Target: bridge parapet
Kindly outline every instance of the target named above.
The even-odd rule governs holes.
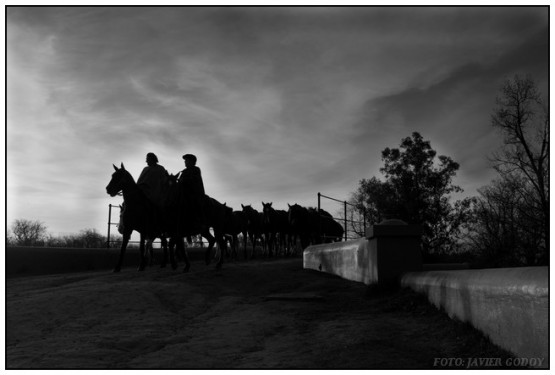
[[[488,336],[492,342],[509,351],[532,367],[549,368],[549,271],[547,267],[532,267],[474,270],[423,270],[422,258],[420,248],[421,227],[394,220],[381,223],[366,229],[367,238],[308,247],[303,254],[304,268],[335,274],[346,279],[370,285],[399,285],[410,288],[427,296],[432,304],[445,310],[450,317],[468,322]]]
[[[549,272],[548,267],[521,267],[512,268],[410,272],[402,277],[401,284],[427,296],[429,301],[437,307],[442,309],[451,317],[464,322],[468,322],[481,331],[494,343],[513,353],[522,360],[527,360],[526,365],[543,368],[549,367]]]
[[[364,283],[368,285],[375,284],[395,284],[404,273],[412,271],[420,271],[422,267],[422,259],[420,247],[421,227],[417,225],[409,225],[399,220],[387,220],[366,229],[366,238],[355,240],[310,246],[303,252],[303,266],[307,269],[312,269],[334,274],[347,279]]]

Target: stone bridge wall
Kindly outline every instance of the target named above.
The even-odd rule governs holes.
[[[494,343],[521,358],[536,359],[535,363],[541,363],[543,367],[549,367],[549,280],[547,267],[532,267],[472,270],[443,270],[425,271],[421,261],[419,244],[414,229],[407,226],[381,228],[377,225],[366,234],[370,238],[313,246],[309,246],[303,253],[304,268],[335,274],[346,279],[364,283],[368,285],[396,283],[426,295],[432,304],[445,310],[450,317],[469,323],[484,333]],[[400,231],[401,236],[395,237],[395,231]]]

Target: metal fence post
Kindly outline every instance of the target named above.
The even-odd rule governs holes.
[[[110,235],[111,217],[111,209],[112,205],[110,203],[109,206],[109,213],[108,220],[107,237],[107,248],[110,248]]]
[[[347,224],[347,203],[348,202],[344,201],[344,213],[345,231],[345,241],[347,241],[347,231],[348,233]]]
[[[322,239],[321,220],[321,211],[320,213],[321,205],[321,194],[319,191],[317,195],[318,199],[318,212],[317,210],[318,216],[318,237],[321,241]]]

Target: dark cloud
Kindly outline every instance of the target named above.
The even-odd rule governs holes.
[[[490,125],[489,120],[502,82],[518,73],[531,73],[541,84],[548,71],[548,33],[546,29],[534,34],[520,44],[500,55],[498,59],[488,64],[471,63],[452,70],[443,80],[424,88],[412,87],[398,93],[372,99],[365,104],[361,118],[355,127],[357,131],[353,140],[360,148],[376,139],[384,137],[386,133],[392,132],[397,135],[399,140],[415,131],[420,131],[424,137],[432,138],[447,152],[455,155],[464,167],[482,169],[487,168],[486,154],[500,145],[499,140]],[[474,160],[478,157],[480,161],[476,163],[464,163],[468,160]],[[485,144],[479,140],[490,142]]]
[[[9,196],[16,195],[24,181],[41,187],[44,196],[55,194],[56,186],[66,185],[68,191],[60,193],[65,216],[83,200],[97,205],[94,216],[103,217],[109,199],[104,191],[113,163],[124,162],[136,179],[144,166],[145,152],[154,151],[168,170],[175,173],[183,168],[182,153],[197,153],[208,191],[216,198],[238,208],[244,202],[274,201],[281,208],[287,203],[314,204],[316,191],[347,197],[360,179],[379,174],[381,149],[397,146],[401,139],[418,130],[437,150],[461,163],[460,180],[472,189],[490,177],[486,156],[498,140],[488,121],[500,83],[515,72],[533,72],[541,82],[547,76],[549,56],[547,8],[537,7],[61,7],[8,7],[7,14],[8,123],[7,128]],[[24,205],[18,195],[17,212],[25,212]],[[35,163],[29,163],[26,156],[33,152]]]

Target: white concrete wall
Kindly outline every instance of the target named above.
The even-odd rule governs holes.
[[[430,302],[446,311],[449,316],[471,324],[489,337],[492,342],[518,356],[524,358],[544,358],[543,367],[549,366],[549,353],[548,349],[549,339],[549,308],[548,267],[523,267],[515,268],[471,270],[413,272],[405,274],[401,280],[401,285],[427,295]]]
[[[394,281],[426,295],[434,305],[445,310],[449,316],[471,324],[485,334],[494,343],[521,358],[536,359],[533,363],[540,363],[545,367],[549,365],[548,338],[549,299],[548,290],[548,267],[534,267],[470,270],[439,270],[410,272],[406,270],[422,270],[420,258],[413,255],[419,252],[409,239],[384,237],[380,238],[364,239],[313,246],[309,246],[303,253],[303,268],[334,274],[349,280],[362,282],[368,285]]]
[[[343,278],[350,280],[364,283],[368,285],[378,282],[377,263],[377,250],[375,244],[372,247],[369,241],[364,239],[309,246],[303,253],[303,267],[306,269],[311,269],[337,275]]]
[[[304,268],[317,270],[337,275],[346,279],[367,284],[384,284],[397,285],[400,276],[409,271],[422,270],[422,263],[418,238],[414,236],[403,235],[399,236],[385,235],[378,237],[310,246],[303,251],[303,262]],[[389,226],[380,226],[380,230],[389,229]],[[401,229],[411,229],[406,226]],[[401,228],[399,225],[394,228]]]

